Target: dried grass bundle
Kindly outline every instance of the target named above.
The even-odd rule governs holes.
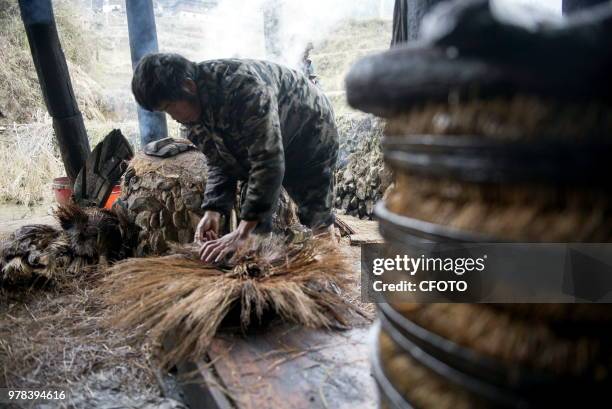
[[[130,255],[135,245],[137,231],[119,206],[112,211],[95,208],[84,209],[72,204],[58,207],[54,214],[60,225],[60,229],[46,225],[27,225],[20,228],[4,240],[0,241],[0,283],[6,283],[15,285],[30,284],[39,280],[45,281],[52,280],[60,282],[96,268],[98,264],[121,259]]]
[[[126,173],[130,173],[141,178],[147,177],[154,178],[160,176],[165,178],[186,179],[186,183],[201,184],[205,184],[207,172],[206,160],[203,154],[196,150],[190,150],[174,156],[164,158],[146,155],[142,152],[137,153],[130,163]],[[180,142],[189,143],[191,142],[181,139],[176,140]]]
[[[152,338],[161,342],[167,334],[172,334],[178,343],[162,357],[162,364],[166,365],[185,359],[194,359],[202,357],[223,320],[233,307],[238,307],[242,327],[247,328],[253,319],[261,320],[265,312],[273,312],[283,320],[311,327],[349,326],[351,315],[362,313],[356,307],[341,296],[342,292],[348,291],[351,281],[348,264],[336,245],[323,239],[315,239],[298,244],[286,244],[275,238],[257,238],[231,259],[227,267],[221,268],[199,262],[195,246],[185,246],[175,249],[176,255],[163,257],[127,260],[114,265],[105,281],[108,292],[108,301],[112,304],[126,304],[121,314],[113,317],[112,322],[121,327],[139,327],[143,332],[149,331]]]

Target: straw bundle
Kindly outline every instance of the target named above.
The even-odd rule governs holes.
[[[162,366],[186,359],[201,358],[223,320],[234,306],[239,310],[241,326],[246,329],[254,318],[260,321],[265,312],[272,312],[285,321],[311,327],[349,326],[349,316],[360,311],[341,296],[351,282],[348,265],[339,249],[324,239],[315,239],[298,244],[285,244],[274,238],[257,238],[231,258],[227,267],[217,267],[201,263],[198,259],[196,246],[177,247],[173,256],[127,260],[114,265],[105,281],[111,304],[126,304],[121,314],[114,317],[111,322],[120,327],[138,327],[142,332],[150,331],[150,337],[160,342],[171,333],[178,343],[162,357]]]
[[[391,182],[392,176],[390,170],[384,166],[380,143],[383,127],[382,121],[374,117],[350,114],[337,118],[338,129],[340,138],[340,146],[339,157],[335,174],[335,195],[334,206],[352,216],[372,219],[374,204],[380,200]]]
[[[18,229],[5,240],[0,241],[0,282],[11,284],[29,283],[39,279],[60,281],[76,274],[81,274],[89,268],[95,268],[98,264],[121,259],[130,255],[135,243],[136,230],[120,207],[112,211],[95,208],[84,209],[72,204],[59,207],[54,214],[60,225],[60,229],[45,225],[27,225]]]

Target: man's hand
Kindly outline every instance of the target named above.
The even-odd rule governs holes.
[[[251,232],[257,224],[257,221],[248,221],[242,220],[237,229],[218,239],[205,242],[200,249],[199,254],[201,260],[210,263],[218,263],[224,259],[227,255],[232,253],[239,249],[246,242],[249,237]]]
[[[199,242],[205,242],[218,239],[220,219],[221,214],[219,212],[208,210],[200,220],[196,229],[195,234],[194,241]]]

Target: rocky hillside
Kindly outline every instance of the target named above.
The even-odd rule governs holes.
[[[392,30],[392,22],[388,20],[351,20],[341,23],[330,34],[325,41],[314,45],[314,49],[311,54],[316,73],[319,77],[321,85],[332,101],[337,114],[341,115],[351,110],[346,103],[344,79],[353,63],[360,58],[371,53],[382,52],[389,48]]]

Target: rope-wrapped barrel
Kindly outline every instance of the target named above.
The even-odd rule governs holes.
[[[612,82],[601,67],[612,67],[612,58],[606,51],[612,44],[612,7],[602,8],[582,20],[533,32],[498,21],[490,12],[488,2],[452,3],[430,18],[421,43],[365,58],[357,63],[347,77],[347,96],[352,106],[387,118],[383,147],[385,163],[394,171],[394,188],[376,210],[382,233],[387,241],[418,253],[417,243],[514,242],[610,242],[612,238],[612,184],[608,176],[612,168]],[[407,304],[388,299],[379,308],[381,329],[373,362],[383,408],[440,408],[576,406],[584,396],[604,396],[612,381],[612,338],[608,328],[612,318],[612,307],[607,305],[555,304]],[[553,71],[563,60],[565,69]],[[512,50],[526,50],[519,57]]]

